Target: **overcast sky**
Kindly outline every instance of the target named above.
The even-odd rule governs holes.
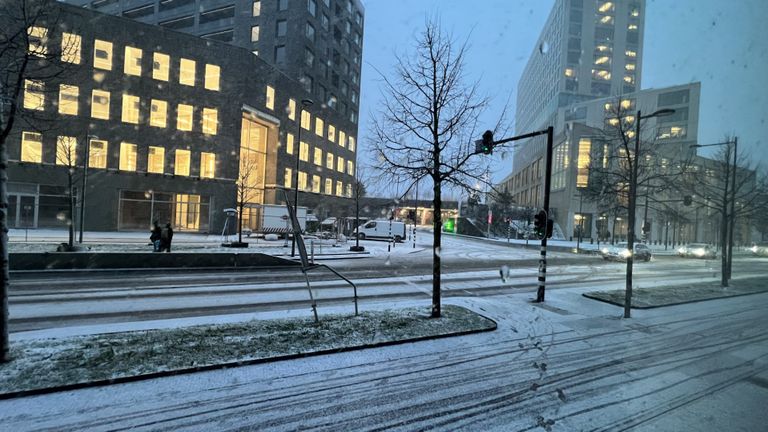
[[[699,131],[700,144],[719,142],[727,132],[739,135],[740,152],[749,152],[764,165],[768,166],[768,50],[768,39],[764,31],[768,8],[767,0],[647,0],[646,9],[642,88],[656,88],[698,81],[702,84]],[[365,141],[371,116],[375,114],[380,98],[380,79],[376,69],[388,74],[394,66],[394,54],[409,52],[427,17],[437,15],[443,25],[459,42],[468,39],[470,47],[466,67],[467,79],[480,80],[481,91],[492,98],[492,108],[486,117],[490,128],[509,97],[509,109],[514,113],[518,80],[555,0],[363,0],[366,7],[359,140],[363,145],[360,157],[367,159]],[[498,182],[511,171],[512,156],[495,154],[493,179]]]

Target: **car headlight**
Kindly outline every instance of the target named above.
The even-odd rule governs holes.
[[[705,255],[705,250],[703,249],[697,249],[693,251],[694,255],[698,256],[696,257],[701,257]]]
[[[622,257],[627,258],[631,256],[632,254],[631,250],[625,249],[621,251],[620,254]]]
[[[758,249],[757,246],[753,246],[752,248],[751,246],[751,251],[754,253],[756,253]]]
[[[682,247],[677,250],[678,252],[678,253],[682,254],[686,253],[686,249]]]
[[[608,252],[608,248],[603,248],[599,251],[603,254],[607,254]]]

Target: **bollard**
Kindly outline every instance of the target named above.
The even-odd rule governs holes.
[[[311,238],[310,243],[311,262],[313,265],[314,263],[314,239],[312,239]]]

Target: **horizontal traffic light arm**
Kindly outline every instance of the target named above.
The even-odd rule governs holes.
[[[495,141],[491,141],[491,148],[495,147],[495,146],[523,139],[535,137],[541,135],[545,135],[549,132],[547,129],[533,132],[521,135],[503,139]],[[491,132],[492,131],[486,131],[486,133]],[[482,153],[477,151],[476,151],[476,153]]]

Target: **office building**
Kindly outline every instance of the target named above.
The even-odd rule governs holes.
[[[313,100],[326,105],[353,124],[358,123],[364,16],[364,8],[359,0],[67,0],[67,2],[111,14],[217,41],[225,42],[246,49],[301,83]]]
[[[77,215],[69,215],[67,194],[68,172],[76,173],[76,203],[85,202],[85,230],[146,230],[153,220],[172,223],[178,231],[220,233],[225,219],[224,209],[237,207],[239,185],[245,185],[245,225],[257,230],[259,205],[284,202],[283,189],[292,196],[298,162],[299,205],[330,212],[335,202],[346,205],[353,190],[356,155],[356,126],[331,108],[317,103],[304,109],[301,101],[308,96],[302,85],[246,49],[56,2],[49,2],[50,22],[41,21],[28,30],[35,38],[29,49],[45,50],[55,58],[47,60],[64,71],[46,80],[25,80],[19,117],[7,141],[9,210],[9,227],[62,227],[71,221],[79,225]]]

